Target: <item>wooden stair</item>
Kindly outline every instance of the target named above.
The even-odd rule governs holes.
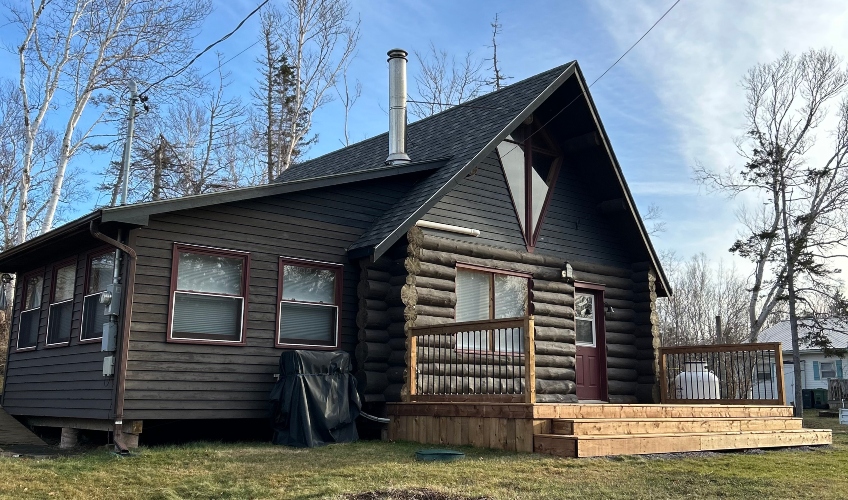
[[[558,418],[550,418],[549,432],[534,435],[534,448],[535,452],[568,457],[588,457],[700,451],[707,451],[831,444],[831,430],[803,429],[801,419],[792,418],[792,408],[784,406],[654,405],[580,405],[558,412]]]

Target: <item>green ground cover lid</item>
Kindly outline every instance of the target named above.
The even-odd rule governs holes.
[[[416,459],[420,461],[452,461],[464,459],[465,454],[454,450],[438,449],[429,449],[427,450],[420,450],[416,452]]]

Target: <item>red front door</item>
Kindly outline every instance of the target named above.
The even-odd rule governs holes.
[[[575,295],[575,309],[576,355],[575,363],[577,396],[579,400],[606,400],[605,357],[605,344],[603,332],[604,325],[603,318],[603,293],[593,291],[577,291]]]

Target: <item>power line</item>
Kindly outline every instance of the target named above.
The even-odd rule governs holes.
[[[177,71],[157,81],[150,85],[138,95],[142,96],[155,86],[171,78],[178,76],[189,67],[204,54],[218,44],[224,41],[241,28],[243,24],[271,0],[265,0],[252,11],[230,32],[205,48],[201,52],[196,55],[185,65]]]
[[[556,113],[542,125],[525,138],[528,139],[543,129],[548,125],[570,106],[580,98],[585,95],[589,88],[593,86],[601,79],[612,69],[646,37],[682,0],[676,0],[639,39],[635,42],[611,65],[597,78],[586,88],[588,89],[582,91],[576,96],[565,106]],[[516,145],[502,156],[505,156],[521,146]]]
[[[258,40],[253,43],[241,51],[217,66],[216,68],[208,72],[200,77],[202,80],[214,72],[220,70],[220,68],[227,64],[238,57],[245,52],[253,47],[258,44],[262,40]]]

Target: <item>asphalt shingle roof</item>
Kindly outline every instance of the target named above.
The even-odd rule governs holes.
[[[575,63],[568,63],[498,90],[408,125],[407,130],[407,153],[414,162],[434,158],[449,158],[445,165],[411,188],[410,192],[383,215],[349,250],[353,250],[393,243],[392,237],[420,210],[430,201],[436,202],[435,196],[512,121]],[[295,165],[282,174],[277,180],[283,182],[346,172],[382,167],[388,154],[388,134],[386,133],[308,161]]]

